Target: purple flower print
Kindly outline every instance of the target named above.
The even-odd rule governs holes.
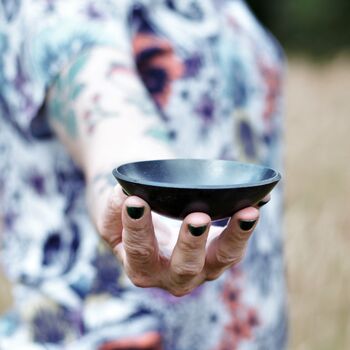
[[[192,78],[198,75],[199,72],[202,66],[202,58],[200,54],[196,53],[185,60],[184,65],[185,63],[185,71],[184,76],[188,78]]]
[[[256,149],[254,139],[254,134],[252,129],[248,122],[244,121],[242,121],[239,126],[239,131],[240,139],[241,139],[244,150],[245,155],[252,158],[256,155]]]
[[[30,175],[28,179],[28,182],[31,188],[39,195],[44,195],[45,193],[45,178],[41,175],[37,173],[34,173]]]
[[[201,99],[195,111],[199,115],[200,115],[203,120],[206,124],[213,121],[215,108],[214,101],[210,96],[209,94],[204,94]]]

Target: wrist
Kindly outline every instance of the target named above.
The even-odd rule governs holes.
[[[86,201],[88,210],[91,217],[94,223],[97,228],[99,227],[98,222],[106,207],[110,196],[114,189],[116,185],[116,181],[113,177],[111,170],[103,171],[96,173],[90,177],[86,177]]]

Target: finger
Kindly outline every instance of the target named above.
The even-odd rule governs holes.
[[[105,209],[101,211],[96,220],[97,222],[97,228],[102,238],[109,244],[112,249],[116,246],[121,242],[122,232],[122,221],[121,216],[123,203],[127,197],[122,191],[120,185],[116,185],[110,193],[107,202]]]
[[[271,195],[269,194],[267,195],[261,200],[256,204],[255,208],[260,208],[267,204],[270,200],[271,199]]]
[[[240,262],[244,254],[248,240],[259,218],[259,210],[253,207],[248,207],[236,213],[231,219],[227,227],[223,230],[221,234],[212,241],[208,249],[205,267],[205,270],[208,280],[214,279],[221,275],[224,270]]]
[[[203,278],[202,270],[204,266],[205,260],[206,245],[211,219],[207,214],[201,213],[192,213],[185,218],[180,229],[179,236],[172,255],[170,263],[170,274],[171,284],[181,292],[186,292],[180,289],[185,288],[189,281],[198,278]]]
[[[157,278],[159,278],[159,253],[158,244],[155,235],[152,220],[151,211],[149,205],[139,197],[132,196],[127,198],[124,203],[122,213],[123,231],[123,235],[122,239],[124,252],[124,265],[126,273],[134,284],[141,287],[146,287],[155,286]]]

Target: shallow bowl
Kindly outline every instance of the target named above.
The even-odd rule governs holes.
[[[203,212],[208,214],[212,220],[220,220],[231,216],[237,211],[246,207],[255,205],[269,193],[281,178],[279,173],[270,168],[241,162],[222,160],[190,159],[171,159],[167,160],[156,160],[136,162],[124,164],[113,170],[113,174],[124,190],[129,195],[134,195],[146,200],[153,211],[165,216],[181,220],[191,212]]]

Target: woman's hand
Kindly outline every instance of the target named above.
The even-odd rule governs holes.
[[[254,207],[246,208],[236,213],[231,219],[227,227],[220,232],[220,227],[210,227],[211,221],[209,215],[202,213],[191,213],[183,220],[180,230],[176,232],[158,221],[156,216],[153,220],[149,205],[137,196],[127,197],[118,185],[110,194],[107,204],[97,221],[97,228],[102,237],[110,246],[121,261],[128,276],[135,285],[141,287],[158,287],[166,290],[176,296],[182,296],[189,293],[204,282],[218,278],[224,271],[240,262],[244,254],[247,242],[255,226],[259,216],[259,210]],[[160,240],[166,238],[161,235],[173,235],[177,235],[178,239],[170,256],[166,255],[158,242],[157,234]]]
[[[179,231],[166,226],[155,217],[153,221],[148,204],[136,197],[126,197],[119,187],[114,192],[108,179],[111,175],[110,171],[115,165],[137,160],[174,158],[167,138],[155,136],[153,130],[167,135],[156,107],[150,98],[135,69],[133,60],[128,51],[104,47],[87,50],[77,57],[63,70],[51,88],[47,98],[49,123],[58,137],[84,173],[87,184],[87,203],[91,217],[101,235],[121,260],[127,274],[135,285],[146,287],[160,287],[177,296],[186,294],[207,280],[215,279],[226,269],[236,264],[242,259],[247,241],[259,216],[259,211],[255,208],[247,208],[235,214],[226,228],[220,233],[217,228],[210,228],[210,217],[202,213],[193,213],[186,217]],[[177,237],[177,243],[167,256],[161,244],[166,237]],[[116,180],[112,179],[113,187]]]
[[[124,266],[126,273],[135,285],[143,287],[160,287],[177,296],[185,295],[205,281],[214,279],[221,275],[224,270],[236,264],[242,259],[248,239],[258,219],[259,211],[255,208],[247,208],[235,214],[226,228],[220,233],[217,228],[210,228],[210,217],[203,213],[192,213],[185,218],[179,231],[167,226],[155,216],[153,220],[148,204],[139,198],[125,196],[119,187],[113,191],[109,181],[110,171],[116,164],[137,160],[157,158],[164,159],[173,157],[169,144],[154,137],[150,130],[159,130],[162,126],[155,107],[148,95],[134,68],[133,61],[127,52],[106,48],[97,48],[80,55],[60,74],[59,78],[50,90],[48,100],[50,124],[71,155],[84,172],[87,184],[87,204],[92,218],[100,234],[108,243]],[[166,251],[161,244],[165,239],[173,237],[178,240],[172,249]]]

